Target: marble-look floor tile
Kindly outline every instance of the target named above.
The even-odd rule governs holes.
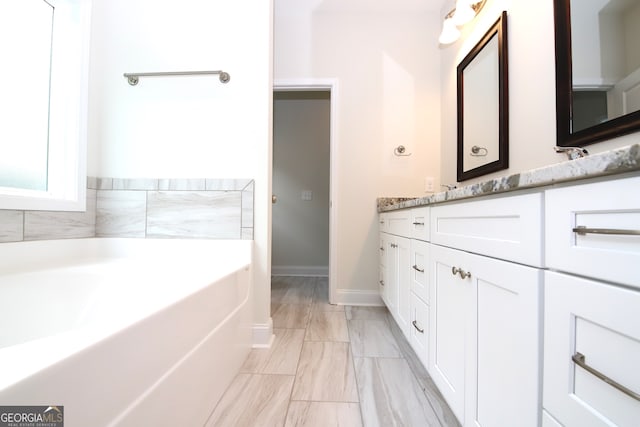
[[[364,423],[367,426],[441,426],[438,418],[412,373],[406,361],[400,358],[355,358],[356,373]]]
[[[227,427],[282,426],[285,420],[289,398],[293,382],[294,376],[278,375],[241,374],[237,375],[219,402],[207,423],[205,427]]]
[[[371,319],[386,320],[389,313],[387,307],[365,306],[347,306],[345,310],[347,320]]]
[[[272,320],[274,328],[303,329],[307,327],[308,322],[311,309],[311,305],[297,304],[272,304],[271,309]]]
[[[315,287],[315,278],[288,276],[278,276],[272,283],[272,297],[271,299],[273,303],[294,304],[312,304]]]
[[[395,358],[402,357],[402,354],[386,320],[372,319],[348,320],[348,326],[351,345],[354,357],[388,357]]]
[[[305,338],[306,341],[332,341],[349,342],[349,335],[345,316],[344,312],[320,311],[312,311],[306,333]]]
[[[289,406],[286,420],[285,427],[358,427],[362,426],[362,422],[359,404],[355,403],[329,402],[314,402],[292,401]]]
[[[304,338],[305,333],[304,329],[274,329],[275,338],[270,348],[266,349],[252,349],[244,364],[241,369],[241,372],[250,373],[278,374],[295,375]]]
[[[328,292],[328,278],[324,277],[317,277],[316,281],[313,298],[313,310],[326,311],[337,311],[344,312],[346,307],[342,305],[332,304],[329,303]]]
[[[404,358],[408,363],[427,399],[430,403],[441,423],[445,427],[460,427],[460,424],[420,360],[411,346],[398,326],[389,313],[389,327],[397,343]]]
[[[349,343],[335,342],[312,342],[306,341],[303,346],[292,394],[292,400],[345,402],[358,402],[358,394],[352,356]]]

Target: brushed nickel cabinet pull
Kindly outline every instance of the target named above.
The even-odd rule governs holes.
[[[384,251],[384,247],[382,247],[378,248],[382,251]]]
[[[584,355],[578,352],[576,352],[572,357],[573,362],[606,383],[632,398],[640,402],[640,394],[637,393],[620,384],[594,368],[586,364],[586,359]]]
[[[424,269],[420,269],[420,268],[416,266],[418,265],[413,265],[412,268],[417,271],[421,273],[424,273]]]
[[[423,222],[413,222],[413,225],[425,225],[425,223]]]
[[[384,282],[385,281],[381,280],[379,282],[381,286],[385,286]]]
[[[577,226],[571,230],[579,235],[593,234],[612,235],[619,235],[640,236],[640,230],[613,229],[599,228],[589,228],[585,226]]]
[[[417,325],[415,320],[413,321],[412,322],[412,323],[415,329],[420,333],[424,333],[424,329],[419,328]]]
[[[454,275],[459,274],[462,279],[465,279],[472,276],[470,272],[466,272],[462,269],[454,266],[452,268],[452,274]]]

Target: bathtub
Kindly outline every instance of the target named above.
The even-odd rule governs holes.
[[[234,240],[126,239],[97,238],[8,243],[0,244],[0,405],[64,405],[65,426],[116,426],[167,425],[202,426],[245,359],[251,347],[251,241]]]

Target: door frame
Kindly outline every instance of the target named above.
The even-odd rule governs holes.
[[[329,91],[330,95],[330,158],[329,221],[329,263],[328,282],[329,302],[333,304],[335,303],[337,276],[337,261],[338,257],[337,248],[337,200],[338,176],[337,149],[338,145],[337,130],[338,116],[337,112],[338,98],[338,79],[276,79],[273,83],[273,92],[298,91]],[[273,175],[273,159],[270,166],[270,174]]]

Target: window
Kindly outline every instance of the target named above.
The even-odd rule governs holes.
[[[86,105],[90,4],[89,0],[4,0],[0,17],[0,56],[4,65],[0,68],[0,166],[0,209],[69,210],[83,210],[85,206],[86,176]]]

